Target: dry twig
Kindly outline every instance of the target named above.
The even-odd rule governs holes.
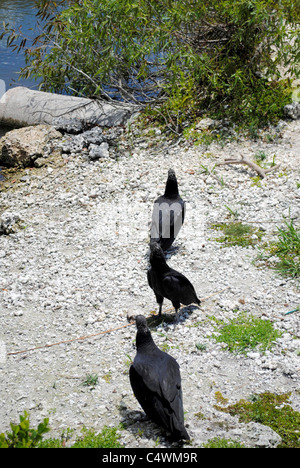
[[[101,335],[107,334],[127,327],[133,324],[134,316],[127,315],[127,319],[129,323],[127,323],[118,327],[92,334],[75,338],[70,339],[57,342],[44,345],[38,346],[23,350],[19,351],[11,352],[7,353],[7,356],[17,355],[20,354],[27,353],[31,351],[49,348],[55,346],[62,344],[65,344],[77,341],[81,341]],[[208,299],[221,293],[230,288],[230,285],[219,291],[215,292],[204,298],[201,298],[201,302],[208,300]],[[169,310],[172,311],[171,307]]]
[[[243,157],[242,155],[240,160],[231,158],[229,159],[225,159],[225,161],[224,162],[220,162],[216,164],[217,166],[231,164],[243,164],[247,165],[258,173],[261,178],[265,178],[267,173],[277,170],[279,168],[280,164],[278,164],[267,169],[261,167],[252,161],[247,158]]]

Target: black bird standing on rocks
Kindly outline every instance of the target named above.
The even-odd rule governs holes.
[[[164,195],[160,196],[155,200],[153,209],[150,239],[150,244],[153,242],[158,242],[164,251],[170,248],[179,232],[184,222],[186,208],[185,203],[179,195],[177,179],[173,169],[169,169]]]
[[[163,427],[172,433],[172,440],[189,440],[190,438],[184,426],[184,417],[182,396],[181,379],[179,366],[177,362],[173,357],[159,349],[154,342],[144,316],[140,315],[135,317],[137,329],[136,340],[137,352],[129,371],[129,376],[132,389],[135,396],[143,409],[149,418],[158,425]]]
[[[189,280],[184,275],[168,266],[162,249],[158,243],[154,242],[150,244],[150,267],[147,272],[148,285],[152,288],[155,294],[157,303],[159,304],[159,315],[161,315],[163,301],[165,297],[172,302],[176,312],[176,316],[181,304],[188,305],[194,303],[200,305],[201,302],[197,295],[193,286]]]

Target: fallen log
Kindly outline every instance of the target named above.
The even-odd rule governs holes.
[[[97,125],[105,127],[111,127],[125,123],[133,114],[139,111],[138,106],[119,103],[114,103],[90,99],[31,90],[25,87],[15,87],[7,91],[2,97],[0,101],[0,125],[16,128],[42,124],[55,125],[57,121],[62,119],[83,121],[89,124]]]

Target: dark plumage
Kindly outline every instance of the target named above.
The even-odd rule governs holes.
[[[178,185],[175,173],[173,169],[169,169],[164,195],[157,198],[154,203],[151,228],[150,243],[154,242],[158,242],[164,251],[171,247],[183,224],[186,210],[185,203],[180,196],[178,190]]]
[[[165,259],[162,249],[157,242],[150,244],[150,267],[147,272],[148,284],[153,290],[155,294],[157,302],[159,305],[159,315],[161,315],[162,306],[164,298],[169,299],[173,305],[177,314],[181,304],[188,305],[194,303],[200,305],[201,302],[197,295],[193,286],[189,280],[184,275],[168,266]]]
[[[135,396],[143,409],[147,415],[152,421],[170,431],[174,440],[189,439],[189,436],[184,426],[184,418],[182,397],[181,380],[179,366],[175,359],[158,348],[154,342],[144,316],[138,315],[136,318],[136,324],[137,328],[136,341],[137,352],[129,371],[130,382]]]

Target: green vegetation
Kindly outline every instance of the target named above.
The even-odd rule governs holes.
[[[45,418],[42,423],[40,423],[36,429],[31,428],[28,413],[24,410],[24,415],[19,417],[20,423],[16,424],[10,423],[11,432],[3,433],[0,434],[0,448],[35,448],[39,444],[42,439],[43,435],[49,431],[48,422],[49,422],[48,418]]]
[[[237,246],[247,247],[256,245],[261,240],[264,233],[261,229],[239,222],[233,221],[233,222],[213,224],[210,228],[221,230],[224,236],[214,239],[217,242],[222,243],[224,247]]]
[[[196,414],[195,412],[195,417],[196,415],[197,419],[201,420],[205,420],[206,419],[205,415],[201,412],[197,412]]]
[[[216,391],[215,394],[215,398],[217,402],[224,405],[225,404],[228,402],[228,399],[225,398],[220,391]]]
[[[232,439],[217,438],[213,438],[203,445],[203,448],[232,448],[246,448],[243,444],[239,442]]]
[[[106,383],[110,383],[111,379],[111,372],[107,372],[109,373],[103,375],[102,378]]]
[[[8,46],[24,51],[27,64],[20,73],[23,78],[31,77],[41,79],[41,90],[113,100],[120,100],[142,104],[147,111],[149,118],[158,120],[168,129],[178,134],[201,118],[226,119],[248,129],[255,136],[257,127],[278,121],[282,117],[284,105],[290,102],[293,91],[292,80],[299,77],[299,56],[300,42],[299,27],[300,11],[296,0],[204,0],[200,2],[169,0],[163,1],[99,0],[36,0],[41,33],[30,40],[8,24],[4,24],[1,37],[6,36]],[[283,68],[287,73],[282,76]]]
[[[300,277],[300,230],[296,228],[292,220],[289,221],[285,219],[284,222],[286,227],[285,229],[277,228],[278,232],[278,239],[265,247],[265,253],[262,253],[257,260],[262,260],[264,263],[278,271],[281,275],[296,278]],[[276,257],[277,259],[275,265],[268,260],[272,257]]]
[[[223,321],[219,321],[215,328],[217,333],[212,336],[217,342],[226,344],[226,349],[231,352],[241,353],[245,354],[250,351],[257,348],[260,352],[264,352],[268,349],[271,349],[274,341],[281,336],[281,332],[274,329],[272,323],[268,320],[263,320],[257,317],[250,315],[246,312],[240,312],[236,318],[232,319],[227,323]]]
[[[196,343],[195,346],[197,350],[202,351],[206,351],[207,345],[203,343]]]
[[[276,268],[281,274],[296,277],[300,277],[300,230],[295,228],[293,221],[285,221],[286,229],[282,229],[278,228],[278,241],[274,246],[273,255],[276,255],[280,260],[276,267]]]
[[[43,436],[50,431],[48,418],[45,418],[42,423],[39,424],[37,429],[30,428],[30,422],[28,413],[25,411],[23,416],[20,416],[20,424],[10,424],[12,432],[9,432],[0,434],[0,448],[63,448],[66,446],[66,442],[70,439],[74,431],[70,429],[67,429],[66,433],[62,434],[61,438],[54,439],[54,438],[43,439]],[[82,436],[77,438],[70,448],[123,448],[119,441],[120,437],[118,433],[119,427],[110,428],[105,426],[101,432],[96,434],[94,430],[88,430],[84,427],[82,431]]]
[[[274,154],[271,162],[267,162],[267,156],[265,152],[263,151],[258,151],[254,156],[255,163],[260,167],[265,170],[269,170],[271,168],[276,166],[275,159],[276,159],[276,155]],[[253,181],[252,186],[255,186],[262,187],[262,181],[260,176],[254,176],[256,177],[251,177],[252,181]]]
[[[93,430],[89,430],[85,428],[82,429],[82,436],[77,438],[75,442],[69,448],[123,448],[119,441],[120,436],[117,434],[118,428],[110,428],[105,426],[102,431],[97,435]],[[65,440],[63,437],[59,439],[47,439],[43,441],[39,444],[38,448],[65,448]]]
[[[120,437],[117,433],[118,428],[110,428],[105,426],[101,433],[97,434],[92,430],[83,429],[83,436],[76,441],[72,446],[72,448],[120,448],[123,446],[119,442]]]
[[[232,208],[226,205],[225,206],[225,207],[228,211],[230,215],[233,219],[237,219],[239,217],[239,213],[236,209],[232,209]]]
[[[278,240],[272,247],[272,254],[278,257],[279,261],[275,268],[282,274],[286,276],[299,277],[300,275],[300,230],[295,228],[293,221],[289,222],[285,220],[286,229],[278,228]]]
[[[260,166],[263,168],[267,169],[269,167],[273,167],[277,164],[275,164],[276,155],[274,153],[272,160],[272,162],[266,162],[267,158],[267,156],[265,152],[260,150],[254,156],[255,162]]]
[[[241,421],[246,423],[253,421],[270,427],[282,437],[282,441],[278,448],[300,448],[300,439],[299,435],[300,421],[300,413],[293,410],[293,408],[287,403],[289,399],[290,393],[277,395],[267,392],[252,397],[252,401],[241,400],[237,403],[226,407],[227,408],[217,407],[220,411],[226,412],[234,416],[238,415]]]
[[[97,374],[88,374],[84,380],[82,381],[82,385],[84,386],[88,386],[92,388],[93,389],[98,383],[98,381],[99,379]]]

